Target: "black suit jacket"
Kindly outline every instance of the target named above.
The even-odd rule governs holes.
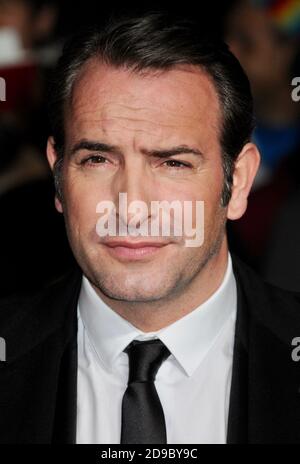
[[[16,299],[3,302],[0,306],[0,336],[6,340],[7,360],[0,363],[0,443],[75,443],[76,433],[77,338],[77,304],[81,282],[81,271],[76,269],[67,276],[55,282],[40,294],[25,301]],[[237,282],[238,302],[227,439],[227,443],[300,443],[300,363],[293,361],[291,355],[293,348],[291,344],[294,337],[300,337],[300,296],[276,288],[265,283],[248,267],[232,254],[234,272]]]

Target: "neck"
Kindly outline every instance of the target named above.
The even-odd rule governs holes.
[[[111,299],[94,287],[96,291],[101,297],[106,304],[122,317],[143,332],[148,332],[157,331],[175,322],[191,312],[207,300],[218,288],[222,282],[227,268],[228,260],[228,247],[226,237],[224,239],[218,253],[211,257],[198,274],[189,285],[189,287],[184,289],[181,294],[177,294],[172,296],[166,300],[147,302],[130,302]]]

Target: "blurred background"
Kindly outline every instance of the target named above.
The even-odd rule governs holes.
[[[65,39],[79,28],[95,22],[100,27],[108,16],[164,9],[171,14],[190,16],[198,19],[200,27],[223,37],[240,61],[250,79],[255,103],[256,127],[253,137],[261,152],[262,162],[251,193],[247,212],[240,220],[227,223],[231,249],[255,269],[266,280],[283,288],[300,292],[300,103],[292,100],[292,79],[300,75],[300,0],[238,0],[199,2],[184,1],[184,5],[173,6],[175,2],[143,2],[143,6],[133,2],[104,2],[93,0],[62,1],[50,0],[0,0],[0,77],[6,81],[6,100],[0,103],[0,296],[34,291],[72,266],[73,258],[68,245],[62,216],[54,209],[54,189],[52,177],[46,161],[45,150],[49,127],[47,116],[47,86]]]

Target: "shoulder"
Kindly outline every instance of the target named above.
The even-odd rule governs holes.
[[[38,292],[31,294],[13,296],[0,300],[0,337],[5,340],[11,360],[17,357],[26,346],[28,349],[45,339],[53,332],[66,326],[69,320],[74,314],[77,304],[81,283],[82,274],[79,268],[73,268],[72,270],[47,285]]]
[[[243,302],[253,323],[258,324],[273,332],[274,335],[286,342],[290,343],[291,339],[300,334],[300,293],[288,291],[275,286],[263,280],[255,271],[242,261],[236,255],[232,255],[233,271],[236,279],[238,292],[238,300]]]
[[[78,268],[72,268],[72,270],[53,280],[38,291],[30,294],[22,292],[21,294],[15,295],[0,299],[0,327],[4,327],[5,323],[15,323],[27,315],[32,314],[37,310],[40,311],[41,307],[46,311],[51,308],[59,302],[66,299],[71,294],[74,292],[80,283],[81,273]]]

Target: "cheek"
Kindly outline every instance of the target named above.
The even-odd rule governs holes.
[[[221,201],[223,186],[223,177],[221,177],[217,183],[212,184],[203,197],[204,203],[204,215],[205,233],[207,238],[212,235],[216,231],[218,231],[221,225],[226,217],[226,209],[221,206]]]
[[[64,206],[66,222],[72,236],[82,237],[94,235],[96,229],[96,225],[99,215],[96,210],[98,203],[104,195],[99,195],[99,189],[96,189],[93,185],[73,179],[69,181],[66,181],[64,191]]]

